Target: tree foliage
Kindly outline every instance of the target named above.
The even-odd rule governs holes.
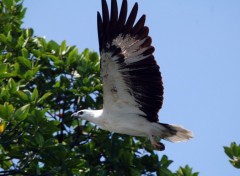
[[[236,142],[232,142],[229,147],[225,146],[224,149],[224,150],[226,154],[229,158],[229,162],[236,168],[240,169],[240,144],[238,145],[237,146]]]
[[[71,119],[71,114],[78,109],[88,108],[97,109],[101,108],[102,104],[102,87],[99,72],[99,59],[97,53],[92,52],[87,49],[80,54],[75,46],[68,46],[65,40],[60,45],[52,40],[47,42],[43,37],[34,36],[34,29],[22,29],[21,26],[26,10],[23,6],[21,0],[1,0],[0,5],[0,115],[0,175],[155,175],[197,176],[199,173],[193,173],[189,166],[181,167],[175,172],[169,171],[169,165],[173,162],[166,156],[159,157],[153,150],[152,146],[147,142],[145,138],[135,138],[124,135],[114,134],[98,129],[90,123],[84,121]]]

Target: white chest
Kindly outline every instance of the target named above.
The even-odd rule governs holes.
[[[139,117],[139,115],[137,118],[135,114],[130,115],[132,114],[124,115],[122,113],[122,116],[108,117],[108,116],[104,118],[104,116],[101,120],[101,124],[99,124],[100,128],[105,130],[122,134],[125,134],[135,136],[147,136],[148,132],[148,128],[147,130],[148,124],[149,122],[144,119],[146,118]]]

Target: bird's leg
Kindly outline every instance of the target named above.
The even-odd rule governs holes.
[[[164,151],[165,149],[165,147],[163,143],[159,142],[157,142],[154,138],[154,136],[150,136],[150,139],[151,143],[154,147],[155,148],[160,151]]]

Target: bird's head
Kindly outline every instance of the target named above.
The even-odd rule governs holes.
[[[71,117],[75,119],[80,118],[84,120],[93,121],[101,116],[102,112],[102,110],[92,110],[84,109],[86,110],[81,110],[76,112],[71,115]]]
[[[91,110],[81,110],[79,111],[78,111],[72,114],[71,117],[75,119],[78,118],[85,119],[83,120],[88,120],[89,117],[93,117],[92,116]]]

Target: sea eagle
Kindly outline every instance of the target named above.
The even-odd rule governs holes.
[[[72,117],[86,120],[96,124],[102,129],[117,133],[125,134],[133,136],[141,136],[148,137],[154,147],[158,150],[164,150],[165,146],[161,143],[156,141],[156,137],[173,142],[185,141],[193,137],[192,132],[177,125],[160,123],[158,117],[158,112],[162,106],[163,100],[163,84],[161,74],[158,66],[153,56],[154,48],[151,44],[153,39],[148,35],[149,29],[145,24],[146,15],[142,15],[140,19],[135,23],[138,9],[138,5],[136,2],[127,18],[127,0],[123,0],[120,12],[118,15],[118,8],[116,0],[111,0],[111,11],[109,12],[106,0],[102,0],[102,17],[98,11],[97,16],[98,37],[101,61],[101,75],[103,86],[103,109],[99,110],[81,110],[73,114]]]

